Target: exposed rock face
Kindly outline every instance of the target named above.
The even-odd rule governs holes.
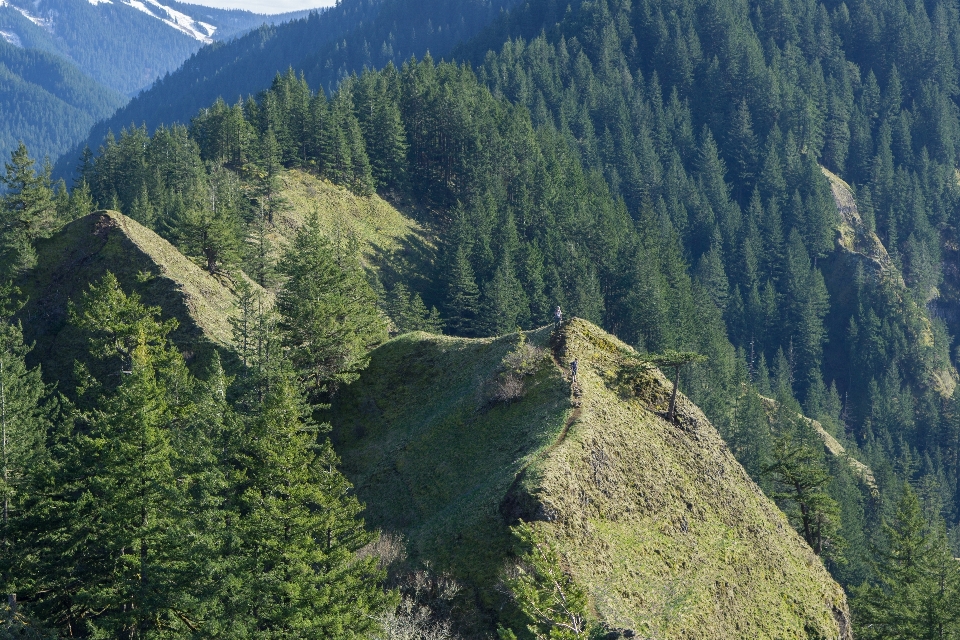
[[[852,190],[848,184],[823,167],[822,172],[828,178],[840,216],[836,249],[827,259],[822,271],[835,310],[833,314],[834,325],[829,327],[832,343],[841,344],[848,327],[842,320],[849,318],[855,310],[854,283],[859,270],[864,276],[873,278],[884,284],[902,307],[902,312],[916,321],[906,323],[915,334],[908,337],[911,342],[923,346],[932,346],[934,339],[929,310],[941,307],[948,311],[949,305],[939,305],[940,292],[934,288],[927,297],[925,306],[918,305],[908,291],[902,275],[878,236],[863,223]],[[944,398],[950,398],[960,376],[954,367],[926,371],[927,383]],[[841,371],[845,368],[842,360],[847,357],[841,350],[833,349],[825,353],[828,370]]]
[[[528,342],[542,348],[538,369],[525,377],[522,399],[493,407],[482,398],[485,382],[502,374],[504,359],[518,341],[515,335],[492,340],[465,340],[422,334],[405,335],[374,351],[371,367],[333,408],[334,440],[373,524],[407,539],[412,561],[429,561],[435,569],[450,572],[467,586],[465,600],[476,612],[460,621],[462,630],[477,636],[486,632],[502,600],[497,581],[511,561],[508,526],[521,519],[531,522],[559,547],[569,572],[589,592],[595,615],[613,631],[631,630],[640,637],[725,638],[852,638],[844,593],[777,508],[747,476],[701,411],[681,395],[676,425],[663,420],[672,385],[659,371],[630,367],[632,349],[587,322],[575,320],[565,326],[560,340],[551,341],[549,328],[530,333]],[[567,366],[575,357],[579,362],[578,384],[571,387]],[[363,411],[374,402],[379,412]]]

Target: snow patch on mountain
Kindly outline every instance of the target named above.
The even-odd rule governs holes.
[[[16,33],[7,31],[0,30],[0,38],[13,45],[22,48],[22,43],[20,37]]]
[[[118,0],[119,4],[124,4],[143,12],[173,28],[205,44],[213,43],[212,37],[217,30],[216,26],[197,20],[183,13],[162,4],[156,0]],[[44,19],[31,13],[27,10],[14,4],[9,0],[0,0],[0,7],[11,7],[35,24],[53,33],[53,19]],[[114,4],[114,0],[86,0],[95,7],[102,4]]]
[[[52,19],[47,20],[34,15],[24,9],[12,4],[6,0],[0,0],[0,7],[8,6],[14,9],[20,13],[26,18],[38,26],[52,32],[53,23]]]
[[[212,36],[216,30],[215,26],[195,20],[189,16],[159,3],[155,0],[121,0],[126,4],[158,19],[170,26],[201,42],[208,44],[213,42]],[[89,0],[99,2],[104,0]]]

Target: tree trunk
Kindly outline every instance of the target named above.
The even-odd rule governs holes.
[[[680,366],[675,367],[675,375],[673,387],[668,410],[667,419],[670,422],[674,422],[675,414],[675,407],[678,388],[680,371]]]
[[[5,390],[3,378],[3,362],[0,358],[0,424],[2,424],[2,433],[0,433],[0,442],[2,442],[2,472],[4,484],[4,499],[2,509],[2,517],[3,533],[5,538],[9,512],[9,489],[8,485],[9,481],[8,442],[7,426],[5,406]]]

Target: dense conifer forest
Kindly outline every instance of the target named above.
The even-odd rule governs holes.
[[[779,506],[849,595],[857,637],[947,637],[960,632],[960,527],[960,395],[957,380],[960,117],[960,13],[951,3],[892,0],[746,2],[737,0],[590,0],[561,9],[555,2],[533,0],[503,15],[455,52],[459,63],[413,58],[342,77],[282,71],[267,89],[233,104],[218,99],[197,112],[188,126],[126,128],[84,154],[71,189],[31,163],[23,147],[8,162],[2,211],[6,278],[15,278],[35,264],[31,242],[97,207],[117,209],[168,239],[211,274],[247,274],[257,286],[278,292],[275,316],[250,288],[236,333],[243,365],[191,373],[166,338],[172,327],[107,278],[72,306],[71,320],[90,340],[77,389],[45,387],[23,344],[11,305],[5,312],[2,383],[11,385],[8,411],[21,415],[4,460],[3,588],[25,595],[30,613],[45,624],[89,637],[139,637],[156,628],[171,636],[360,637],[371,612],[390,604],[374,562],[350,557],[370,541],[311,406],[323,405],[365,367],[366,350],[392,331],[429,330],[472,338],[547,325],[555,308],[599,324],[645,354],[690,350],[707,362],[681,370],[681,389],[707,413],[749,475]],[[378,269],[363,271],[355,250],[324,238],[312,221],[275,264],[266,233],[285,205],[278,183],[284,169],[309,171],[362,197],[378,193],[430,230],[436,246],[421,247],[418,273],[390,255]],[[140,549],[103,576],[82,562],[87,546],[132,548]],[[816,425],[872,471],[869,483],[842,457],[827,456]],[[274,544],[288,545],[290,571],[274,576]],[[855,217],[834,199],[846,182],[857,204]],[[331,532],[324,547],[303,532],[319,527]],[[93,482],[100,504],[76,500]],[[307,595],[292,606],[288,588]],[[142,517],[114,513],[117,503]]]
[[[399,0],[372,0],[364,2],[342,2],[298,20],[263,27],[233,40],[229,39],[198,51],[177,70],[163,77],[111,117],[103,119],[90,132],[87,143],[95,150],[111,128],[115,132],[134,123],[151,127],[188,122],[198,110],[209,106],[219,97],[231,103],[260,91],[270,83],[277,72],[291,68],[306,74],[311,86],[333,91],[342,78],[367,68],[381,68],[390,61],[398,66],[413,55],[419,57],[430,51],[437,57],[447,56],[459,43],[470,39],[515,4],[517,0],[489,0],[458,2]],[[57,164],[56,176],[72,175],[83,144],[65,154]]]
[[[25,142],[38,157],[55,156],[71,147],[81,135],[99,120],[111,114],[125,102],[121,95],[93,81],[73,64],[52,54],[38,50],[23,49],[0,39],[0,107],[3,117],[0,127],[0,147],[8,156],[21,140]]]

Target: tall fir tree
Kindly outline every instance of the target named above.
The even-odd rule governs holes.
[[[90,335],[93,357],[112,360],[122,353],[121,382],[106,386],[89,376],[83,381],[88,397],[96,396],[89,409],[80,409],[56,432],[52,453],[57,462],[36,478],[36,490],[29,503],[29,516],[20,523],[20,534],[25,546],[27,589],[35,611],[68,632],[88,637],[142,638],[161,633],[174,637],[191,633],[197,622],[201,597],[194,584],[203,555],[197,549],[189,478],[183,474],[183,456],[190,448],[177,449],[174,444],[185,416],[191,416],[191,380],[181,355],[166,342],[171,326],[156,321],[159,310],[143,307],[135,297],[127,297],[110,275],[83,297],[73,316],[79,328]],[[122,346],[103,335],[125,335]]]
[[[948,545],[942,521],[929,522],[924,517],[917,494],[908,484],[904,484],[892,518],[883,524],[881,543],[878,550],[873,579],[856,590],[853,600],[854,621],[858,636],[866,639],[881,638],[887,639],[944,638],[955,637],[960,631],[960,569]]]
[[[30,478],[37,469],[46,466],[46,440],[53,416],[47,399],[48,391],[42,380],[39,367],[29,369],[24,361],[31,348],[24,343],[21,327],[11,316],[20,307],[16,300],[19,293],[8,284],[0,288],[0,388],[0,595],[5,595],[11,606],[16,606],[16,594],[23,591],[27,577],[23,573],[24,550],[18,524],[24,516],[21,507],[30,495]]]
[[[367,637],[378,629],[377,617],[394,604],[393,595],[380,586],[385,577],[374,556],[359,557],[356,552],[376,538],[365,530],[360,516],[361,506],[351,492],[349,483],[337,469],[338,460],[329,441],[322,436],[326,426],[313,424],[308,418],[311,410],[300,394],[296,378],[289,369],[282,370],[259,406],[246,419],[246,424],[230,453],[233,463],[244,472],[232,489],[227,508],[231,511],[218,594],[220,613],[210,637],[237,638],[263,638],[318,637],[351,640]]]
[[[465,252],[462,248],[458,248],[454,258],[447,287],[446,305],[447,327],[450,332],[454,334],[468,337],[478,335],[479,327],[479,289],[477,285],[473,270]]]
[[[312,398],[318,398],[338,385],[354,381],[369,361],[368,350],[386,338],[386,322],[376,306],[376,297],[367,280],[356,256],[349,256],[340,266],[333,244],[323,235],[318,217],[312,214],[280,260],[279,271],[286,280],[277,297],[277,310],[280,315],[279,325],[284,346],[289,350],[291,361],[306,385]]]
[[[822,440],[814,433],[814,427],[800,414],[798,404],[785,392],[789,387],[781,372],[774,424],[774,435],[770,453],[770,461],[762,471],[772,480],[772,495],[787,515],[791,522],[815,553],[837,562],[842,562],[845,541],[840,530],[840,507],[827,490],[831,479],[824,457]]]
[[[5,163],[5,171],[0,180],[3,190],[0,201],[0,265],[7,276],[15,275],[34,266],[36,262],[36,253],[32,243],[51,232],[55,224],[56,212],[50,175],[51,171],[49,163],[37,171],[25,145],[21,142],[11,155],[10,161]]]

